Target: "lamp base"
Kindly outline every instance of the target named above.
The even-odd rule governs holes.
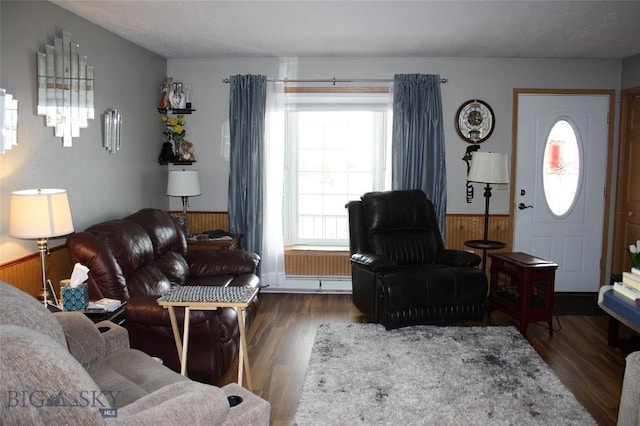
[[[185,234],[185,235],[188,239],[190,236],[187,221],[187,217],[186,213],[182,213],[175,216],[175,219],[178,224],[182,229]]]
[[[48,291],[47,290],[43,290],[39,295],[40,296],[42,300],[44,305],[47,306],[52,303],[49,302],[52,300]]]
[[[48,305],[49,295],[47,288],[46,277],[46,257],[48,253],[48,240],[45,238],[38,238],[37,241],[38,252],[40,253],[41,264],[42,280],[43,290],[41,294],[42,300],[45,307]]]

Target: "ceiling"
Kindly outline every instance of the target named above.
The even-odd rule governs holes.
[[[640,1],[595,1],[567,0],[563,1],[517,0],[500,1],[362,0],[327,1],[315,0],[274,1],[270,0],[140,1],[102,0],[50,0],[54,3],[112,32],[168,59],[182,58],[335,56],[342,57],[379,56],[562,58],[588,58],[623,59],[640,53]]]

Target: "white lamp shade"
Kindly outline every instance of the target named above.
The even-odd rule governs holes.
[[[468,177],[468,181],[484,183],[501,184],[509,183],[508,157],[507,154],[500,153],[482,152],[477,151],[472,154],[471,168]]]
[[[32,189],[12,192],[10,199],[9,235],[15,238],[26,239],[37,239],[61,236],[74,232],[67,192],[62,189]]]
[[[201,195],[200,185],[198,171],[187,171],[183,170],[181,171],[169,171],[167,190],[167,195],[184,197]]]

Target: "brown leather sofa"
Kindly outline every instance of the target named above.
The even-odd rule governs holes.
[[[349,217],[353,297],[354,303],[370,321],[381,323],[388,329],[417,324],[435,324],[483,319],[488,289],[487,277],[477,266],[481,260],[476,254],[453,250],[445,250],[437,222],[433,204],[421,190],[404,190],[400,191],[373,192],[363,195],[359,201],[350,201],[347,205]]]
[[[180,367],[168,312],[157,304],[157,299],[175,286],[186,285],[247,286],[258,287],[261,281],[255,274],[259,261],[258,254],[238,250],[202,250],[187,252],[186,238],[179,226],[167,212],[155,209],[143,209],[123,219],[109,221],[94,225],[69,237],[67,243],[72,265],[77,262],[89,267],[89,295],[91,300],[107,297],[127,301],[125,326],[129,332],[131,347],[162,359],[166,366],[178,372]],[[221,309],[216,311],[193,311],[190,316],[190,336],[187,367],[189,377],[200,382],[214,384],[231,366],[238,352],[239,334],[236,312],[232,309]],[[247,310],[247,327],[251,324],[258,307],[258,297]],[[181,329],[184,321],[184,309],[175,309]]]

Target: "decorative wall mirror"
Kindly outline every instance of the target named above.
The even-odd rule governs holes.
[[[10,150],[13,146],[17,145],[18,113],[18,101],[10,94],[6,93],[5,89],[0,88],[0,154],[4,154],[5,151]]]
[[[114,109],[107,109],[104,114],[103,143],[103,147],[112,154],[118,151],[121,147],[121,132],[122,116]]]
[[[45,52],[37,52],[37,59],[38,115],[46,116],[46,127],[53,127],[55,136],[63,138],[63,146],[68,147],[72,146],[72,138],[79,136],[80,128],[86,128],[88,124],[87,120],[94,119],[94,67],[87,65],[87,57],[80,55],[79,44],[71,42],[71,33],[63,30],[62,37],[55,37],[53,45],[45,45]]]

